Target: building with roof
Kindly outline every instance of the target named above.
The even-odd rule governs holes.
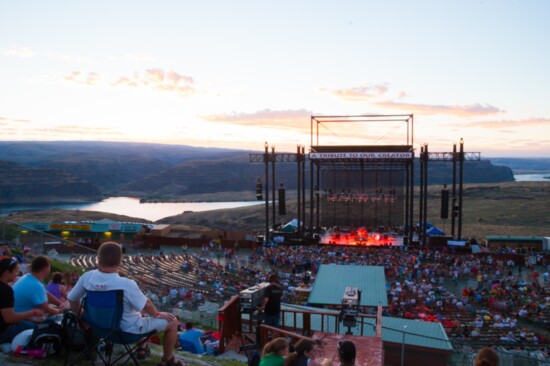
[[[487,236],[486,239],[488,247],[495,250],[502,249],[514,249],[517,253],[536,252],[550,252],[550,237],[521,236]]]

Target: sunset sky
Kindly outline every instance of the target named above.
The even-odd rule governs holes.
[[[149,142],[262,150],[266,140],[279,151],[295,151],[297,143],[310,147],[310,115],[414,114],[416,147],[427,141],[432,151],[449,151],[462,136],[467,151],[480,151],[483,156],[550,157],[550,1],[518,0],[444,1],[440,0],[276,1],[142,1],[134,0],[54,1],[0,0],[0,140],[100,140]],[[403,123],[378,123],[347,126],[332,123],[322,126],[323,144],[402,144]]]

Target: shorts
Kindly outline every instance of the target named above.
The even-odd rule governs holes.
[[[153,331],[160,332],[164,332],[168,326],[168,322],[166,319],[147,317],[142,318],[142,326],[137,329],[132,329],[127,332],[137,334],[145,334],[149,333]]]

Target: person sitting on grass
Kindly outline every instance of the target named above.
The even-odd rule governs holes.
[[[205,334],[201,331],[196,329],[191,321],[185,322],[185,332],[181,333],[179,337],[180,347],[181,345],[182,350],[190,352],[196,354],[201,354],[205,353],[204,345],[201,339],[201,337]]]
[[[37,324],[31,321],[33,319],[43,317],[44,313],[40,308],[36,308],[23,312],[15,312],[14,307],[14,292],[9,284],[15,281],[19,272],[19,266],[17,258],[4,258],[0,260],[0,344],[3,343],[11,342],[16,335],[25,330],[35,328]]]
[[[58,272],[54,272],[51,279],[50,283],[46,286],[46,290],[51,294],[57,299],[63,302],[67,299],[67,292],[66,288],[62,282],[63,280],[62,274]]]
[[[289,342],[284,338],[280,337],[274,339],[266,344],[263,349],[262,354],[261,360],[258,366],[284,366],[285,358],[289,351]]]
[[[62,313],[63,303],[57,299],[47,291],[43,282],[45,278],[49,275],[51,268],[51,262],[49,258],[45,256],[40,255],[33,258],[31,265],[30,272],[26,274],[22,277],[14,284],[13,288],[15,299],[14,308],[16,312],[25,312],[39,307],[48,316],[54,316]],[[58,308],[50,306],[50,303],[58,307]]]
[[[87,272],[82,275],[68,296],[71,308],[75,313],[79,312],[81,300],[87,291],[101,291],[124,290],[124,310],[120,326],[122,331],[135,334],[146,334],[152,331],[163,332],[163,355],[159,366],[185,366],[183,362],[175,357],[173,352],[177,341],[177,332],[178,320],[173,314],[157,311],[153,303],[141,291],[135,281],[118,275],[123,255],[121,246],[114,242],[105,242],[98,248],[98,259],[99,269]],[[144,341],[137,353],[138,359],[144,359],[151,353],[147,345]],[[142,313],[149,315],[145,318]]]

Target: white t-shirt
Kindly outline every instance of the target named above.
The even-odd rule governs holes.
[[[139,334],[143,332],[140,329],[142,325],[142,317],[141,312],[146,304],[147,299],[133,280],[119,276],[118,273],[105,273],[98,270],[93,270],[83,274],[79,279],[73,290],[69,293],[68,297],[70,301],[76,301],[80,299],[84,296],[86,291],[100,291],[123,290],[124,294],[123,303],[124,309],[120,326],[122,330],[130,333]]]

